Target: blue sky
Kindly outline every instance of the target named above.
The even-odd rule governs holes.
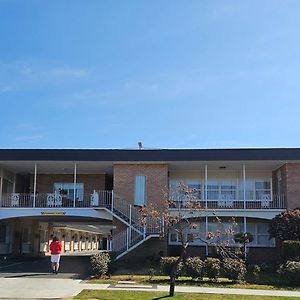
[[[80,1],[0,0],[0,148],[135,148],[140,140],[146,148],[225,148],[248,147],[300,147],[299,135],[300,129],[300,0],[249,0],[239,1],[195,0],[183,1],[118,0],[110,1],[98,0]]]

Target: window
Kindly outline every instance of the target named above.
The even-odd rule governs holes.
[[[269,237],[268,228],[268,224],[266,223],[248,223],[247,226],[247,231],[253,234],[254,239],[252,243],[250,243],[250,246],[259,247],[274,247],[275,245],[275,240],[274,238],[270,239]]]
[[[140,205],[145,205],[147,200],[146,197],[147,196],[146,193],[147,193],[146,188],[147,187],[146,176],[142,175],[137,175],[139,176],[135,176],[134,196],[134,204],[137,205],[142,206]]]
[[[188,188],[190,191],[192,198],[192,200],[201,200],[201,181],[196,179],[189,179],[191,180],[186,180],[186,184]]]
[[[218,180],[214,179],[209,179],[207,183],[207,199],[210,200],[220,200],[218,199],[227,200],[235,200],[237,195],[237,180],[235,179],[222,179]]]
[[[256,200],[260,200],[268,198],[271,200],[271,185],[270,180],[256,180],[255,183],[255,190]]]
[[[63,197],[69,199],[74,199],[74,183],[54,183],[54,192],[59,194]],[[75,198],[78,200],[83,201],[84,189],[84,184],[82,183],[76,183],[75,186]]]
[[[192,229],[192,228],[183,230],[183,237],[184,241],[188,241],[190,245],[199,246],[204,246],[205,244],[202,240],[206,240],[205,222],[198,222],[194,223],[197,225],[196,227]],[[169,234],[169,244],[172,245],[178,245],[181,243],[181,239],[180,232],[176,232],[175,228],[174,230],[173,229]]]
[[[270,199],[271,201],[271,183],[270,179],[256,179],[252,178],[254,179],[246,179],[245,184],[245,192],[246,200],[263,200]],[[244,200],[244,182],[242,179],[239,183],[240,193],[240,199]]]

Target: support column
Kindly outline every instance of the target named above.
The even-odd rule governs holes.
[[[74,190],[73,205],[74,208],[76,205],[76,190],[77,174],[77,165],[75,162],[74,169],[74,188],[73,186]]]
[[[16,191],[16,173],[14,173],[14,177],[13,186],[13,193],[17,192]]]
[[[246,234],[247,230],[247,217],[244,217],[244,231]],[[247,247],[245,243],[244,247],[244,251],[245,259],[247,258]]]
[[[207,201],[207,163],[205,166],[205,183],[204,187],[205,191],[205,196],[204,194],[205,198],[205,206],[206,210],[208,208]]]
[[[206,237],[207,239],[208,231],[208,218],[206,215],[205,220],[205,227]],[[208,256],[208,245],[207,242],[205,248],[206,246],[206,256]]]
[[[243,198],[244,204],[243,208],[246,209],[246,171],[245,164],[243,164]]]
[[[33,207],[35,207],[36,203],[36,189],[37,173],[37,165],[35,162],[34,173],[34,184],[33,199]]]
[[[3,168],[1,168],[0,171],[0,208],[2,205],[2,199],[3,185]]]

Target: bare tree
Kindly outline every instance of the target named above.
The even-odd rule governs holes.
[[[234,228],[236,225],[235,219],[232,219],[232,225],[225,230],[218,229],[214,231],[209,231],[204,237],[200,232],[196,233],[198,226],[197,220],[208,215],[208,211],[199,199],[198,189],[190,188],[183,183],[181,183],[177,186],[176,191],[170,191],[166,189],[162,203],[156,204],[150,203],[149,205],[141,207],[142,218],[141,221],[144,225],[149,223],[156,228],[160,235],[161,240],[162,239],[172,232],[177,233],[180,243],[180,254],[177,259],[172,268],[170,278],[170,285],[169,296],[174,296],[177,270],[180,263],[184,261],[187,253],[187,248],[192,241],[199,240],[209,247],[214,247],[220,256],[225,257],[237,258],[236,254],[230,250],[228,239],[234,235]],[[221,220],[215,211],[209,211],[210,215],[217,224],[222,224]]]

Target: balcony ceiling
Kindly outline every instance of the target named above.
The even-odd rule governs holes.
[[[286,161],[270,161],[212,161],[207,162],[199,161],[187,161],[165,162],[138,162],[138,164],[168,164],[169,168],[169,171],[193,171],[204,170],[206,162],[209,170],[232,171],[243,170],[243,164],[245,164],[247,170],[266,170],[270,171],[275,170],[282,166]],[[74,170],[75,162],[65,161],[44,161],[40,162],[37,162],[37,174],[73,174]],[[113,174],[113,167],[115,162],[83,161],[85,162],[76,162],[78,174],[99,174],[104,173],[109,174]],[[0,161],[0,168],[2,167],[10,172],[23,174],[34,173],[34,161]],[[119,164],[137,164],[137,162],[119,162]]]
[[[70,162],[54,161],[48,162],[42,161],[44,162],[37,162],[37,173],[44,174],[73,174],[74,170],[75,162]],[[102,174],[100,173],[112,174],[113,170],[113,163],[107,162],[80,162],[76,163],[77,169],[77,174]],[[22,161],[5,161],[0,163],[0,167],[2,167],[10,172],[23,174],[34,173],[34,162]]]

